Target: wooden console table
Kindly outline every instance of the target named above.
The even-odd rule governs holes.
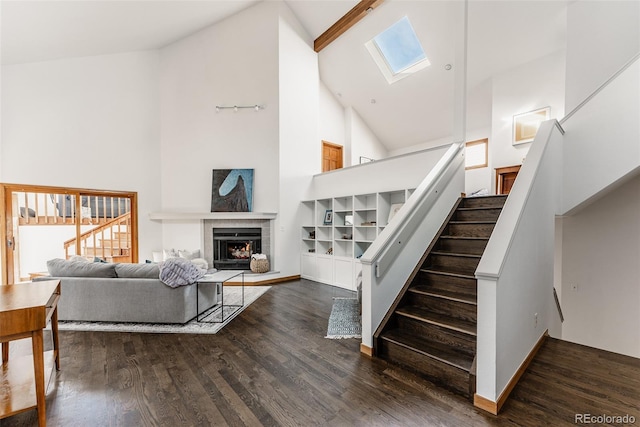
[[[54,362],[57,370],[60,370],[58,344],[57,306],[60,296],[60,285],[59,280],[46,281],[0,286],[0,341],[2,345],[2,368],[0,372],[0,419],[32,409],[38,409],[38,426],[46,426],[45,395],[45,386],[52,371]],[[32,355],[13,358],[9,361],[9,341],[31,337],[32,343]],[[49,321],[51,321],[53,340],[53,350],[44,352],[43,331]]]

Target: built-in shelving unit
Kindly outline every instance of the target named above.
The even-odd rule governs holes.
[[[409,196],[413,193],[413,188],[394,191],[353,195],[303,201],[300,208],[301,244],[301,276],[308,279],[341,287],[352,290],[356,289],[361,268],[359,259],[387,225],[392,213],[405,203]]]

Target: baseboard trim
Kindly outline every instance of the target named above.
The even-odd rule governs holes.
[[[259,281],[245,281],[243,286],[260,286],[277,284],[296,280],[300,280],[300,275],[289,276],[281,277]],[[243,282],[239,281],[228,281],[230,282],[225,282],[224,286],[241,286]]]
[[[373,356],[373,348],[361,343],[360,346],[360,352],[365,355],[371,357]]]
[[[545,331],[516,371],[503,391],[495,402],[477,394],[474,394],[474,406],[495,415],[497,415],[520,379],[539,350],[548,335],[548,330]]]
[[[473,400],[474,406],[480,409],[490,413],[494,415],[498,415],[498,408],[497,403],[490,400],[484,397],[479,395],[476,393]]]

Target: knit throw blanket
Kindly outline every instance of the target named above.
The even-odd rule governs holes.
[[[173,288],[194,283],[204,276],[206,272],[206,270],[200,268],[186,259],[180,258],[169,258],[160,264],[160,272],[159,279],[165,284]]]

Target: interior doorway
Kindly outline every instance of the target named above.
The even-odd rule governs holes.
[[[322,140],[322,172],[325,172],[333,170],[343,168],[343,146]]]

